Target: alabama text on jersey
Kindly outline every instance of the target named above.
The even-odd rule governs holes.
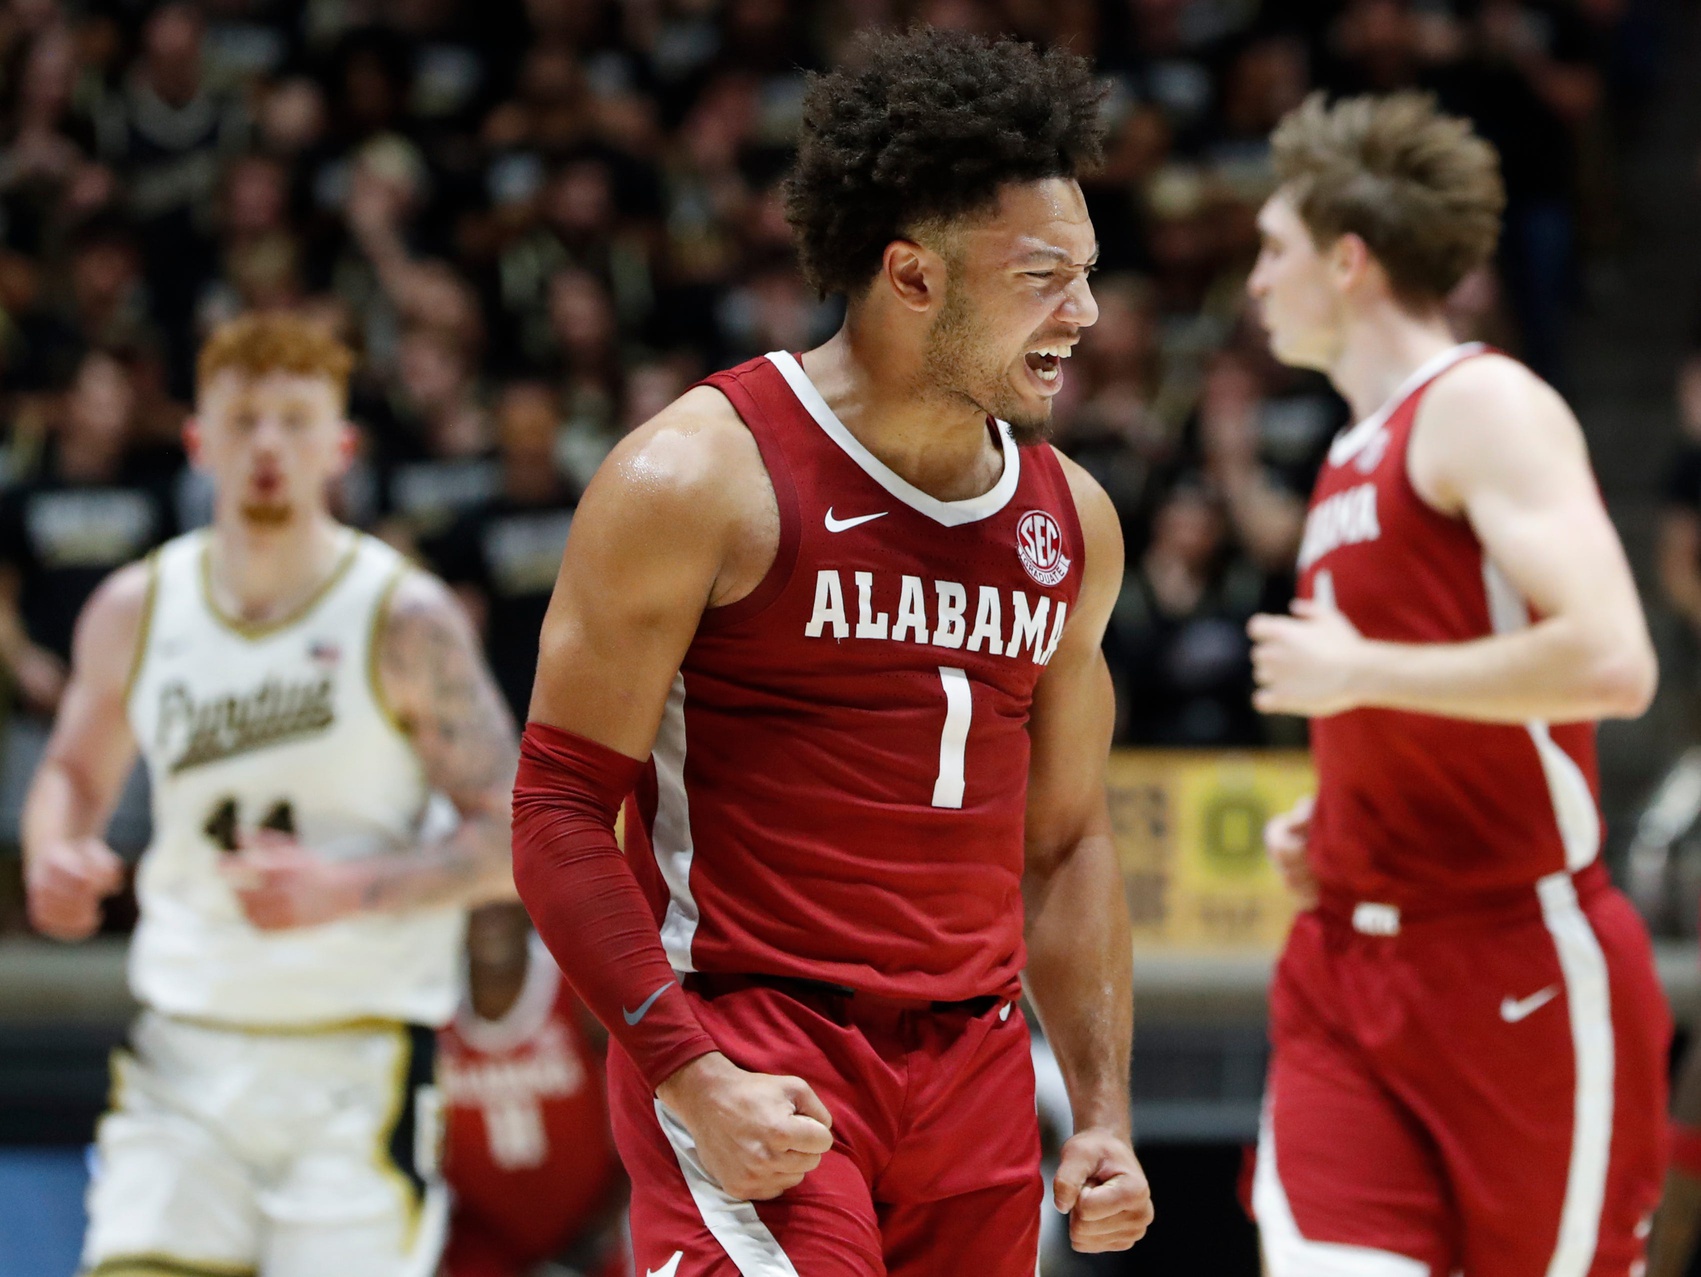
[[[905,997],[947,1000],[1014,991],[1024,959],[1020,889],[1029,747],[1026,726],[1034,691],[1063,635],[1082,580],[1084,544],[1060,460],[1048,446],[1018,447],[1002,424],[986,423],[1004,458],[1001,478],[982,496],[946,503],[916,489],[869,452],[833,414],[794,356],[780,351],[708,379],[735,407],[757,442],[779,506],[781,531],[774,566],[750,596],[705,614],[671,690],[628,850],[655,909],[671,962],[680,971],[794,975]]]
[[[1532,884],[1552,873],[1580,869],[1597,858],[1601,837],[1592,724],[1497,724],[1367,707],[1312,720],[1312,748],[1319,775],[1319,793],[1310,838],[1313,863],[1324,885],[1369,900],[1434,904]],[[1417,371],[1382,410],[1338,436],[1319,476],[1302,542],[1300,595],[1334,603],[1366,638],[1405,643],[1458,643],[1530,625],[1531,610],[1488,556],[1467,522],[1435,511],[1413,489],[1407,466],[1408,443],[1423,395],[1436,378],[1462,360],[1495,353],[1476,343],[1453,347]]]

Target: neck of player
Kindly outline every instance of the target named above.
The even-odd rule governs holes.
[[[827,343],[801,356],[804,370],[839,420],[883,464],[917,488],[940,501],[966,500],[982,495],[997,484],[1003,469],[1003,451],[987,424],[986,411],[968,402],[928,393],[917,343],[890,341],[890,330],[876,323],[848,321]]]
[[[316,514],[278,527],[254,528],[237,515],[215,521],[209,553],[210,587],[219,609],[247,624],[264,624],[290,614],[321,588],[337,567],[348,546],[346,529],[324,514]]]
[[[1387,300],[1380,300],[1363,315],[1348,318],[1343,326],[1341,345],[1327,371],[1330,381],[1350,405],[1355,420],[1362,420],[1381,409],[1411,375],[1432,359],[1459,343],[1438,305],[1432,312],[1416,313]]]

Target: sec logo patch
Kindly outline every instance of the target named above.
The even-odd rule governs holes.
[[[1019,558],[1030,577],[1043,586],[1056,586],[1070,570],[1071,560],[1063,554],[1063,539],[1060,527],[1051,515],[1043,511],[1036,510],[1025,513],[1018,525],[1016,543]]]

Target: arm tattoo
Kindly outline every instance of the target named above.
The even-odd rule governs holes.
[[[402,720],[434,786],[458,800],[511,784],[518,756],[513,721],[479,653],[475,636],[448,597],[406,597],[398,590],[383,637],[379,667],[388,687],[406,691]]]
[[[518,752],[514,722],[481,657],[476,636],[447,593],[408,581],[396,591],[380,642],[379,671],[384,689],[422,762],[429,785],[449,797],[462,814],[461,824],[448,837],[395,864],[395,871],[377,876],[364,892],[364,903],[374,909],[466,902],[503,894],[492,882],[509,883],[509,805]]]

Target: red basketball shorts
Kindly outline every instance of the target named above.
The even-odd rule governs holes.
[[[755,1204],[730,1197],[703,1172],[688,1131],[658,1102],[624,1052],[612,1046],[608,1060],[614,1138],[632,1179],[631,1219],[636,1273],[684,1277],[1034,1277],[1042,1197],[1040,1154],[1028,1031],[1020,1010],[1004,1000],[986,1009],[910,1009],[791,986],[748,984],[709,996],[687,989],[700,1018],[727,1057],[744,1069],[804,1078],[833,1115],[834,1146],[804,1181],[775,1200]]]
[[[1663,1178],[1667,1056],[1671,1025],[1642,922],[1597,865],[1576,876],[1557,874],[1493,907],[1412,920],[1376,905],[1317,910],[1298,918],[1276,975],[1271,1002],[1273,1055],[1252,1198],[1271,1277],[1636,1277]]]

